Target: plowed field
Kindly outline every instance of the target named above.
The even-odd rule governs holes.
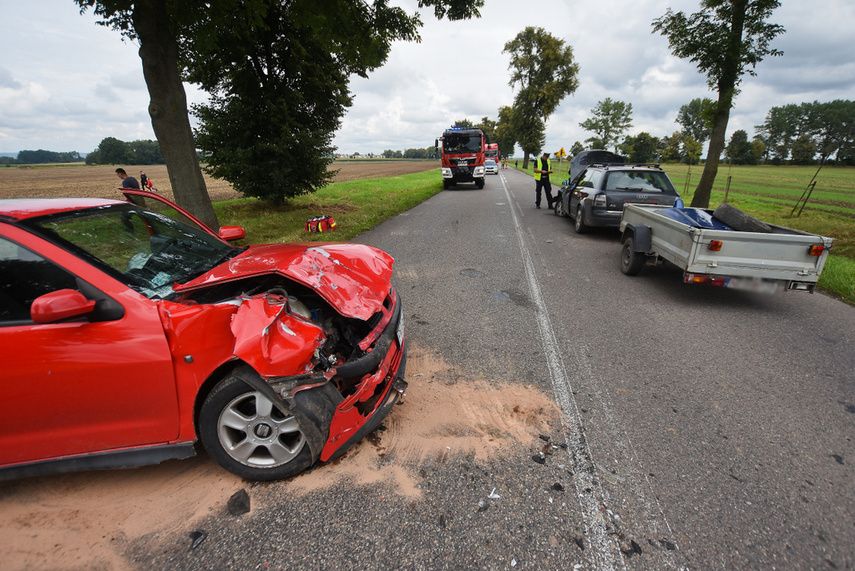
[[[0,198],[53,197],[64,196],[121,198],[119,191],[120,181],[115,173],[115,166],[58,166],[34,168],[18,167],[0,168]],[[338,182],[358,179],[397,176],[438,168],[438,161],[391,161],[371,160],[367,161],[338,161],[330,168],[340,170],[333,181]],[[172,191],[165,165],[124,166],[128,174],[138,179],[141,170],[150,178],[160,194],[171,199]],[[205,175],[208,192],[214,202],[240,196],[227,181],[217,180]]]

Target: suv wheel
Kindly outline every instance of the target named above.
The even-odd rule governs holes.
[[[574,227],[576,232],[580,234],[588,233],[589,229],[584,220],[584,209],[581,205],[577,207],[575,219],[575,223]]]

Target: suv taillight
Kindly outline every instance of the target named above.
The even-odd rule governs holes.
[[[605,194],[597,194],[594,199],[594,203],[593,201],[594,206],[601,207],[605,207],[607,203],[607,199]]]

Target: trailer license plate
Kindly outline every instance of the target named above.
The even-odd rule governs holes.
[[[776,293],[779,287],[779,283],[775,281],[766,280],[754,278],[743,278],[733,277],[728,279],[726,287],[740,290],[764,293]]]

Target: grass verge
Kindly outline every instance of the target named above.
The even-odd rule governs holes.
[[[821,289],[838,297],[842,300],[850,304],[855,305],[855,260],[833,255],[827,259],[826,264],[818,284]]]
[[[426,172],[383,178],[364,179],[330,184],[313,194],[292,198],[279,205],[274,205],[255,199],[237,199],[213,203],[215,210],[222,223],[242,225],[247,231],[247,243],[300,242],[309,241],[346,241],[409,209],[444,189],[437,168]],[[310,233],[305,230],[306,219],[328,214],[336,220],[337,228],[329,233]]]

